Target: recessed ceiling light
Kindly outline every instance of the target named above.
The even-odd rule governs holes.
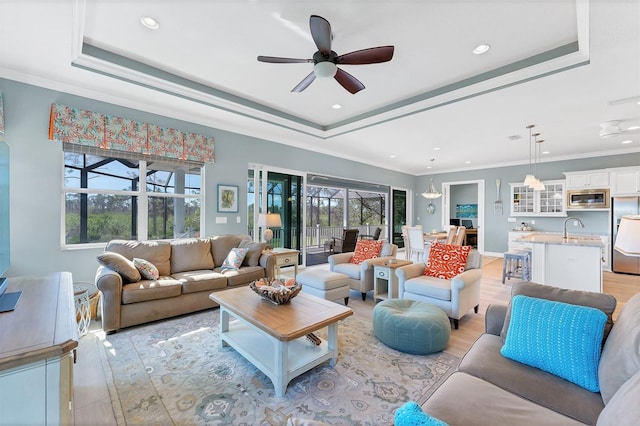
[[[471,161],[465,161],[465,164],[471,164]]]
[[[433,148],[435,152],[436,151],[437,151],[441,149],[440,147],[435,147]]]
[[[631,126],[626,129],[628,130],[635,130],[640,129],[640,126]]]
[[[390,158],[396,158],[396,155],[392,154],[391,156],[390,154]]]
[[[159,29],[159,22],[155,19],[149,16],[143,16],[142,15],[141,20],[142,25],[149,29],[155,30]]]
[[[333,109],[337,110],[342,108],[342,105],[338,104],[333,104],[332,107]]]
[[[632,140],[625,140],[620,143],[624,144],[627,144],[632,143]]]
[[[546,154],[544,155],[549,154],[550,154],[550,151],[543,151],[542,154]]]
[[[480,55],[485,53],[489,51],[491,47],[489,44],[479,44],[473,49],[473,53],[477,55]]]
[[[433,167],[431,166],[427,166],[427,169],[431,169]]]

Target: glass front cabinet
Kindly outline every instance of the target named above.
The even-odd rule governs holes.
[[[511,216],[566,216],[565,203],[565,195],[564,180],[554,180],[552,181],[543,181],[546,189],[538,191],[530,188],[522,183],[511,183],[511,203]]]

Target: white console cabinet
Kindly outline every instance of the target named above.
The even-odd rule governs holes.
[[[0,425],[70,425],[74,423],[73,408],[73,374],[74,352],[78,344],[76,317],[73,298],[73,285],[70,273],[57,273],[41,277],[27,277],[9,278],[8,292],[22,291],[22,295],[14,311],[0,313]]]

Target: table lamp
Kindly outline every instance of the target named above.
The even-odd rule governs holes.
[[[266,214],[259,214],[258,222],[258,226],[261,226],[263,229],[263,237],[265,242],[269,243],[273,237],[273,231],[269,228],[274,227],[282,227],[282,224],[280,214],[276,213],[268,213]]]
[[[627,256],[640,257],[640,215],[634,216],[628,215],[630,216],[623,216],[620,221],[614,247],[615,250]]]

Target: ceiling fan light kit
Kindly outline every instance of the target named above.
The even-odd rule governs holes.
[[[332,77],[349,92],[355,94],[366,87],[359,80],[345,71],[337,67],[337,65],[360,65],[386,62],[392,59],[394,51],[394,46],[380,46],[351,52],[343,55],[339,55],[331,49],[332,37],[331,26],[327,20],[317,15],[311,15],[309,23],[311,34],[318,51],[314,53],[313,59],[303,59],[262,56],[258,56],[258,61],[272,63],[314,63],[314,70],[292,89],[292,92],[302,92],[317,78],[328,78]]]

